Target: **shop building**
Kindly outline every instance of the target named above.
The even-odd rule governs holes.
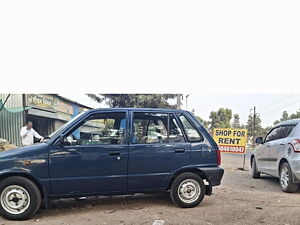
[[[75,116],[81,112],[92,108],[79,103],[56,94],[0,94],[0,138],[6,139],[17,146],[21,146],[21,139],[19,133],[20,130],[27,120],[33,121],[34,128],[40,135],[45,136],[49,135]]]

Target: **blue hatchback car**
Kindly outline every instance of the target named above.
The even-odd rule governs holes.
[[[0,153],[0,212],[3,217],[14,220],[22,220],[30,218],[38,211],[43,199],[47,205],[52,198],[73,198],[87,196],[143,193],[163,191],[169,192],[173,201],[180,207],[196,207],[203,199],[205,194],[211,195],[212,187],[220,184],[224,171],[220,166],[220,155],[218,147],[208,132],[190,112],[171,109],[115,108],[113,109],[95,109],[81,113],[52,134],[42,143]]]

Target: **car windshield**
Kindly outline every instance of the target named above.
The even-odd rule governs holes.
[[[86,112],[82,112],[76,116],[69,121],[57,130],[53,132],[53,133],[49,135],[49,139],[50,139],[60,132],[61,131],[70,124],[85,113]]]

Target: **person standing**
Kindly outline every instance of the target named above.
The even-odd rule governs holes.
[[[22,142],[23,146],[29,146],[34,144],[34,137],[40,139],[41,143],[43,141],[43,137],[36,132],[32,127],[33,127],[33,125],[31,121],[27,121],[25,126],[21,128],[20,134],[22,139]]]

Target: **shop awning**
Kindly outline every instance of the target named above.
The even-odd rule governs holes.
[[[15,113],[22,112],[26,110],[33,108],[31,107],[18,107],[10,108],[6,108],[4,104],[3,106],[3,102],[0,98],[0,108],[1,112],[3,110],[9,111],[7,112]]]

